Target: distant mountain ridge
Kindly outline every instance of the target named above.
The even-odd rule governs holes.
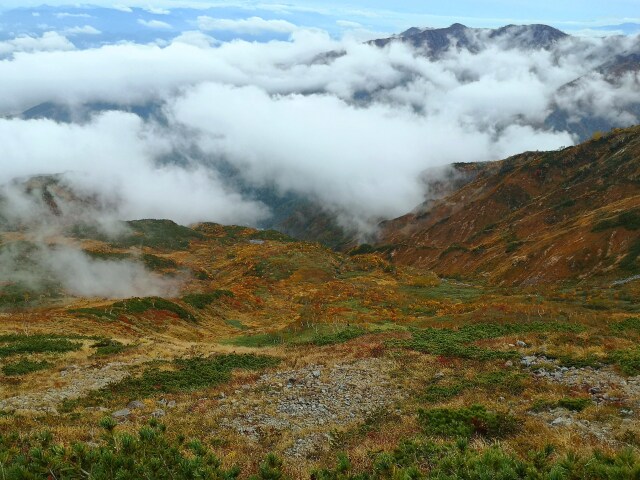
[[[451,48],[455,47],[476,53],[492,42],[500,41],[509,38],[510,48],[524,48],[528,49],[541,48],[549,48],[558,41],[567,37],[567,34],[550,26],[538,24],[530,25],[508,25],[497,29],[471,28],[459,23],[455,23],[445,28],[422,28],[413,27],[395,36],[370,41],[369,43],[378,47],[384,47],[393,42],[399,42],[408,44],[415,48],[420,50],[431,58],[436,59]]]

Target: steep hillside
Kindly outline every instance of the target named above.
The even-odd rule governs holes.
[[[640,273],[638,258],[640,252],[640,127],[615,131],[575,147],[553,152],[529,152],[487,165],[475,180],[442,200],[403,217],[384,223],[379,243],[388,247],[395,262],[430,268],[441,274],[485,279],[493,283],[526,285],[552,281],[574,279],[578,280],[617,281]]]

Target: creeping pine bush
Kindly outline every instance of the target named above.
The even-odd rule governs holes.
[[[529,322],[527,323],[493,324],[476,324],[466,325],[456,330],[450,329],[427,328],[423,329],[411,329],[412,338],[405,340],[397,340],[388,342],[390,346],[405,348],[436,355],[482,360],[515,358],[518,352],[508,352],[492,350],[475,346],[472,342],[479,340],[503,337],[508,335],[528,333],[540,333],[552,331],[565,332],[580,332],[583,327],[574,324],[543,322]]]
[[[116,395],[125,395],[131,398],[149,397],[156,393],[175,393],[185,391],[192,391],[213,386],[229,380],[234,369],[257,370],[271,367],[279,364],[279,359],[274,357],[249,354],[244,355],[235,354],[217,355],[208,358],[198,357],[176,360],[171,364],[172,370],[162,370],[156,367],[149,368],[138,378],[127,378],[117,384],[113,384],[98,392],[101,394]]]
[[[2,368],[2,372],[7,376],[19,376],[38,371],[46,369],[53,365],[48,362],[44,361],[36,362],[24,359],[16,362],[5,365]]]
[[[430,436],[453,437],[467,438],[476,435],[491,438],[503,438],[517,431],[517,423],[515,418],[510,415],[487,411],[485,407],[480,405],[474,405],[470,407],[456,408],[443,408],[423,409],[418,411],[418,421],[425,434]]]
[[[217,300],[223,297],[234,297],[234,295],[231,291],[223,290],[216,290],[209,293],[191,294],[185,295],[182,299],[184,302],[194,307],[199,309],[203,309]]]
[[[143,479],[166,480],[234,480],[242,476],[251,480],[286,480],[283,461],[273,454],[268,455],[253,472],[243,472],[237,467],[224,468],[213,452],[200,439],[187,440],[181,434],[175,438],[167,434],[165,426],[153,420],[134,434],[117,432],[117,421],[107,416],[100,422],[103,432],[98,444],[76,443],[70,446],[56,444],[51,433],[45,431],[38,435],[26,438],[16,433],[0,433],[0,479],[6,480],[47,479],[70,480],[132,480]],[[374,454],[372,464],[356,471],[346,455],[340,454],[335,466],[316,470],[310,473],[311,480],[410,480],[414,479],[453,480],[587,480],[634,479],[640,477],[640,459],[633,449],[624,449],[614,454],[594,453],[588,456],[581,456],[571,453],[561,456],[555,456],[553,447],[546,446],[521,457],[504,450],[498,443],[486,448],[471,448],[467,439],[461,438],[448,442],[435,442],[423,436],[402,442],[391,451]]]
[[[340,455],[335,467],[315,470],[310,477],[314,480],[410,480],[416,479],[451,480],[583,480],[635,479],[640,473],[640,459],[632,449],[623,450],[613,455],[608,455],[598,452],[588,456],[578,456],[572,453],[555,458],[553,446],[548,445],[521,458],[495,445],[485,449],[472,449],[465,440],[443,443],[417,438],[400,444],[394,451],[378,454],[375,458],[372,466],[363,471],[355,472],[347,457]]]
[[[67,338],[55,336],[41,335],[5,335],[0,337],[0,358],[5,357],[22,354],[39,353],[64,353],[78,350],[83,347],[81,343],[71,341]]]
[[[169,479],[236,479],[241,471],[237,468],[223,469],[220,460],[197,440],[188,442],[172,441],[165,434],[165,426],[153,421],[135,434],[114,434],[115,422],[109,418],[100,423],[105,430],[102,445],[95,447],[80,442],[68,447],[52,443],[52,436],[46,433],[35,439],[21,440],[14,435],[0,436],[0,474],[3,479],[9,480],[50,478],[72,480],[77,479],[108,480],[116,479],[131,480],[147,478],[160,480]]]

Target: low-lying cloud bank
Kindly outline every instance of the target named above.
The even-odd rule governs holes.
[[[270,186],[282,194],[292,192],[306,196],[339,216],[341,223],[369,232],[380,219],[401,215],[419,204],[426,194],[421,172],[455,162],[495,160],[526,150],[549,150],[575,143],[576,135],[545,126],[545,120],[556,107],[572,113],[578,122],[583,115],[600,116],[622,126],[639,121],[627,106],[637,101],[638,73],[625,71],[614,79],[596,69],[617,55],[638,50],[638,38],[586,39],[568,38],[549,50],[518,51],[505,39],[476,53],[453,50],[436,62],[400,43],[382,49],[346,40],[337,42],[322,31],[299,29],[289,23],[251,18],[231,24],[222,20],[202,18],[203,30],[238,28],[253,31],[268,29],[291,32],[291,41],[253,42],[237,41],[221,44],[204,32],[185,32],[168,45],[116,44],[88,50],[70,50],[64,40],[50,38],[42,48],[16,38],[10,58],[0,62],[0,111],[9,116],[46,102],[85,112],[65,121],[11,117],[0,120],[0,140],[4,148],[0,161],[0,184],[18,176],[64,173],[75,188],[95,191],[114,201],[116,215],[126,219],[149,217],[171,218],[181,223],[209,220],[225,223],[255,224],[269,216],[268,208],[252,195],[251,187]],[[55,40],[60,46],[53,51],[48,47]],[[95,111],[87,115],[87,104]]]

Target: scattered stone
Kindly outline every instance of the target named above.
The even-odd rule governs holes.
[[[158,409],[151,413],[151,415],[155,418],[159,418],[165,416],[165,411],[162,409]]]
[[[514,367],[513,366],[513,362],[510,360],[509,360],[505,362],[504,366],[508,368]]]
[[[521,348],[527,347],[527,344],[524,342],[520,340],[516,341],[516,343],[517,347],[523,347]]]
[[[145,408],[145,404],[143,402],[136,400],[132,401],[126,407],[131,410],[139,409],[143,409]]]
[[[521,364],[525,366],[525,367],[529,367],[537,363],[538,359],[536,356],[526,356],[521,359]]]
[[[573,424],[573,420],[569,417],[558,417],[551,422],[551,426],[557,427],[562,426],[567,426]]]
[[[112,417],[116,419],[124,419],[128,417],[131,413],[131,412],[132,411],[127,408],[112,412]]]
[[[392,384],[394,363],[384,359],[373,358],[360,360],[347,364],[339,364],[330,368],[313,365],[302,369],[262,375],[252,388],[241,395],[233,395],[223,404],[224,418],[220,422],[222,429],[230,429],[253,441],[260,441],[264,435],[271,435],[275,432],[287,431],[293,433],[292,445],[287,448],[285,454],[295,458],[316,458],[330,442],[325,433],[310,434],[309,430],[325,427],[328,431],[331,425],[345,425],[362,420],[377,411],[387,411],[392,404],[405,397],[404,391]]]
[[[19,410],[23,411],[46,412],[57,414],[56,406],[66,400],[74,400],[83,396],[91,391],[98,390],[128,377],[130,373],[125,369],[129,364],[118,362],[113,362],[100,367],[81,367],[77,365],[70,365],[60,372],[60,378],[64,379],[65,386],[52,388],[42,391],[35,391],[0,400],[0,410],[9,412]]]

